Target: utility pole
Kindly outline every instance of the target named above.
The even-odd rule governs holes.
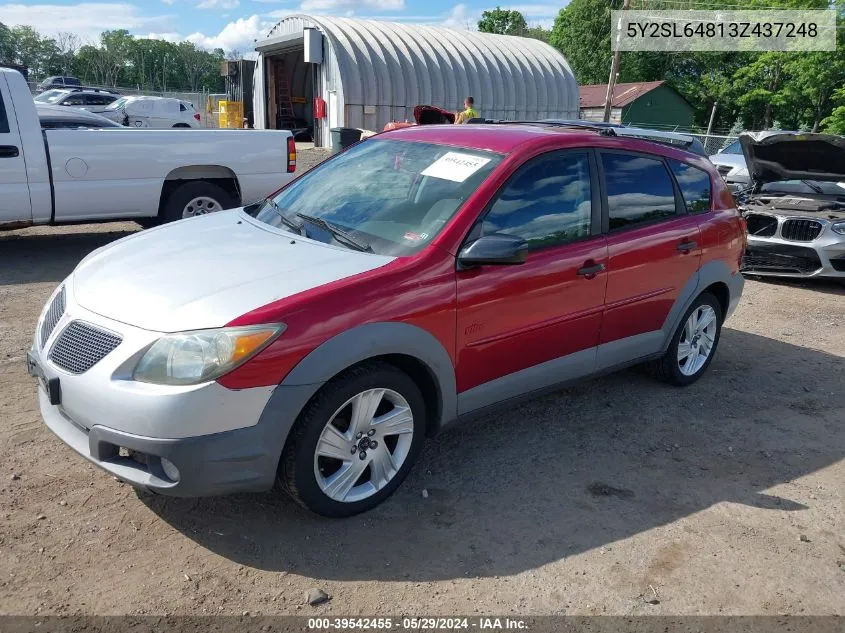
[[[613,54],[606,95],[603,122],[610,122],[612,106],[612,100],[614,88],[619,75],[620,53],[617,46],[617,49]],[[611,37],[619,38],[618,32],[620,24],[612,25]],[[625,11],[630,8],[631,0],[624,0],[622,10]]]
[[[708,126],[705,138],[705,148],[709,140],[712,130],[715,118],[718,102],[714,102],[712,108]]]

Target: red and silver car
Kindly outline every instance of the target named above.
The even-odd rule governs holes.
[[[374,507],[401,485],[426,438],[459,420],[572,381],[648,361],[658,377],[675,385],[690,385],[704,373],[716,353],[722,324],[737,306],[743,287],[740,265],[745,244],[744,226],[722,179],[706,158],[649,141],[615,136],[612,131],[547,124],[415,126],[377,135],[333,157],[257,205],[177,222],[127,237],[91,253],[55,291],[40,317],[27,365],[39,382],[40,409],[47,425],[74,450],[122,480],[164,495],[191,496],[270,489],[277,480],[298,502],[325,516],[346,516]]]

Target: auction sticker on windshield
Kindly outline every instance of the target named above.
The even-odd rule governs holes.
[[[420,173],[424,176],[429,176],[452,181],[460,183],[466,180],[485,165],[490,162],[490,159],[463,153],[455,152],[447,152],[428,167]]]

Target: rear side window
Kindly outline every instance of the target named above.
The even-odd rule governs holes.
[[[569,242],[589,236],[592,216],[590,168],[588,154],[584,152],[553,152],[534,159],[522,167],[503,188],[484,219],[482,225],[482,235],[501,233],[517,236],[526,240],[533,249]]]
[[[623,229],[675,216],[677,211],[673,184],[670,176],[661,160],[638,155],[603,153],[601,157],[604,174],[609,211],[609,227],[611,231]]]
[[[0,133],[9,133],[10,131],[9,123],[3,99],[2,93],[0,93]]]
[[[668,160],[680,189],[688,212],[693,214],[704,213],[710,211],[711,193],[711,181],[708,173],[681,161]]]

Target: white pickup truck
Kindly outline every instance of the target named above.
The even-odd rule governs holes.
[[[36,225],[107,221],[131,219],[150,225],[248,204],[263,199],[292,179],[296,164],[295,146],[290,132],[270,130],[155,130],[112,128],[98,129],[41,129],[32,96],[21,74],[14,70],[0,68],[0,230]]]

